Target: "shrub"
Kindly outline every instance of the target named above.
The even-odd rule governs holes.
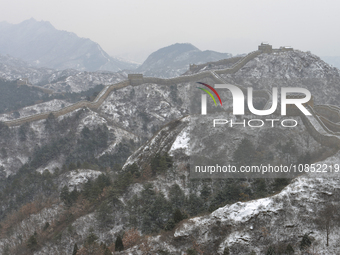
[[[308,235],[306,233],[303,237],[301,242],[300,243],[300,249],[301,251],[305,251],[307,249],[311,246],[311,241]]]
[[[117,236],[115,243],[115,251],[123,251],[124,249],[124,247],[122,239],[120,236]]]

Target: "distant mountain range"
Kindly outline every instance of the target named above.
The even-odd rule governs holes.
[[[99,44],[86,38],[81,38],[73,33],[55,29],[48,21],[37,21],[33,18],[17,24],[10,24],[6,22],[0,22],[0,54],[6,55],[7,54],[26,61],[38,67],[45,67],[62,70],[70,68],[85,71],[95,71],[100,70],[113,71],[117,71],[125,69],[135,69],[137,65],[116,59],[110,56],[101,48]]]
[[[232,55],[228,53],[221,53],[209,50],[203,51],[200,50],[191,44],[187,43],[178,43],[162,48],[154,52],[146,59],[142,65],[135,70],[137,73],[142,73],[146,76],[151,76],[165,78],[175,77],[184,73],[189,69],[189,64],[199,64],[208,62],[212,61],[216,61],[232,57]]]
[[[3,55],[0,61],[1,64],[6,64],[7,76],[10,68],[13,73],[12,67],[18,68],[23,66],[25,61],[25,68],[29,67],[32,71],[35,67],[62,70],[69,69],[73,69],[81,71],[110,71],[115,72],[123,70],[130,70],[127,72],[142,73],[146,76],[151,76],[165,78],[175,77],[188,71],[190,64],[199,64],[233,57],[228,53],[222,53],[208,50],[202,51],[191,44],[187,43],[177,43],[160,49],[154,52],[139,66],[135,63],[128,62],[110,56],[103,50],[99,44],[86,38],[81,38],[71,32],[57,30],[49,21],[37,21],[32,18],[17,24],[11,24],[4,21],[0,23],[0,54]],[[340,68],[340,56],[323,56],[323,60],[335,67]],[[23,72],[16,70],[18,76],[22,77],[27,76],[31,78],[30,72]],[[36,83],[41,77],[35,77],[31,82]],[[51,70],[44,70],[44,72],[54,72]],[[6,62],[14,60],[15,57],[17,62]],[[7,59],[4,63],[4,55]],[[4,70],[4,66],[0,69]]]
[[[12,24],[5,22],[0,22],[0,76],[6,79],[12,80],[20,78],[28,78],[31,83],[35,84],[44,85],[50,83],[54,78],[58,79],[58,77],[50,77],[56,71],[68,70],[66,77],[73,75],[78,71],[108,71],[115,72],[126,70],[126,73],[142,73],[146,76],[151,76],[165,78],[176,77],[188,71],[190,64],[199,64],[233,57],[228,53],[221,53],[209,50],[203,51],[188,43],[177,43],[160,49],[152,53],[144,62],[140,67],[134,63],[129,63],[110,56],[101,48],[99,44],[86,38],[81,38],[71,32],[57,30],[49,21],[37,21],[32,18],[17,24]],[[73,91],[73,87],[80,87],[76,84],[72,84],[70,91]],[[59,86],[58,89],[64,92],[64,88]]]
[[[81,38],[71,32],[57,30],[49,21],[37,21],[32,18],[17,24],[12,24],[5,22],[0,22],[0,54],[9,58],[13,57],[26,62],[32,68],[39,67],[54,69],[58,70],[73,69],[81,71],[111,71],[115,72],[123,70],[129,70],[129,72],[135,72],[142,73],[147,76],[153,76],[165,78],[174,77],[182,74],[189,69],[189,64],[199,64],[229,58],[233,55],[226,53],[221,53],[207,50],[203,51],[188,43],[177,43],[160,49],[152,53],[144,62],[140,67],[134,63],[127,62],[110,56],[103,50],[99,44],[86,38]],[[10,66],[18,66],[11,62]]]
[[[28,79],[29,84],[40,86],[58,92],[81,92],[95,87],[100,84],[107,85],[118,82],[127,78],[127,73],[124,71],[115,72],[105,71],[94,71],[96,72],[81,71],[73,69],[57,70],[44,67],[37,67],[22,60],[9,55],[0,55],[0,78],[10,81],[14,81],[18,79]]]
[[[74,66],[70,68],[62,69],[69,64],[69,60],[65,57],[64,59],[65,63],[60,62],[58,70],[48,67],[40,62],[38,66],[34,62],[29,62],[13,56],[9,54],[3,55],[0,52],[0,77],[7,80],[14,80],[23,78],[27,78],[29,83],[53,90],[59,92],[78,92],[90,89],[100,84],[106,85],[121,81],[127,78],[127,74],[132,72],[143,73],[148,76],[153,76],[167,78],[177,76],[187,72],[191,63],[199,64],[231,57],[231,54],[225,53],[220,53],[212,51],[201,51],[191,44],[178,44],[180,43],[159,49],[150,55],[139,69],[132,68],[126,71],[106,71],[100,70],[91,72],[84,70],[84,65],[80,68]],[[18,53],[15,55],[25,56],[32,55],[32,53],[20,48],[21,55]],[[53,54],[46,52],[45,56]],[[43,55],[38,50],[38,54]],[[10,52],[12,55],[16,52]],[[0,23],[2,25],[8,23]]]

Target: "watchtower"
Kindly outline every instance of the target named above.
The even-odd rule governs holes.
[[[267,43],[260,43],[262,44],[258,46],[258,50],[262,51],[264,53],[272,53],[273,49],[272,50],[272,45],[271,45]]]
[[[140,85],[144,83],[143,74],[128,74],[128,80],[129,78],[130,85],[135,86]]]
[[[17,80],[17,85],[28,85],[29,83],[28,78],[19,78],[21,79]]]
[[[198,69],[198,65],[194,64],[190,64],[189,66],[189,70],[192,71],[196,71]]]
[[[281,48],[280,46],[280,51],[284,52],[289,51],[293,51],[293,48],[289,46],[282,46]]]

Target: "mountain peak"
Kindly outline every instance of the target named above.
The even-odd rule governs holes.
[[[37,20],[32,17],[30,19],[23,21],[23,22],[27,21],[25,22],[37,22]]]
[[[158,50],[151,54],[166,54],[173,53],[177,52],[178,54],[191,51],[200,51],[198,48],[193,45],[189,43],[176,43],[162,48]]]
[[[24,60],[34,65],[62,70],[63,69],[72,69],[91,71],[103,70],[112,71],[118,71],[124,69],[133,69],[137,66],[110,57],[97,43],[87,39],[78,37],[76,34],[65,31],[58,30],[48,21],[37,21],[34,17],[17,24],[10,24],[4,23],[4,25],[0,24],[0,54],[7,54]]]
[[[44,20],[39,21],[35,19],[32,17],[29,19],[25,20],[18,24],[20,26],[24,26],[22,27],[29,26],[38,26],[45,27],[49,29],[55,29],[53,25],[48,21],[44,21]]]
[[[160,49],[152,53],[145,61],[137,70],[137,71],[141,72],[147,76],[155,76],[163,78],[168,78],[177,76],[182,74],[188,70],[190,64],[196,64],[205,63],[211,61],[215,61],[223,59],[230,58],[232,54],[226,53],[222,53],[211,51],[202,51],[193,45],[189,43],[176,43]]]
[[[178,48],[189,50],[199,50],[199,49],[190,43],[177,43],[173,44],[169,46],[165,47],[166,48],[175,48],[180,49]]]

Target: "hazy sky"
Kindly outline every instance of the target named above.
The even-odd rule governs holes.
[[[245,53],[256,49],[258,44],[263,41],[268,42],[275,47],[284,46],[291,46],[305,51],[309,50],[320,56],[335,55],[340,56],[340,32],[339,28],[340,20],[340,2],[336,0],[315,1],[311,0],[213,0],[207,1],[195,0],[97,0],[0,0],[0,21],[6,21],[12,23],[18,23],[32,17],[36,19],[49,21],[58,29],[73,32],[79,36],[88,38],[100,44],[106,52],[114,56],[128,57],[142,62],[148,54],[160,48],[179,42],[189,42],[202,50],[208,49],[223,52],[236,53]]]

